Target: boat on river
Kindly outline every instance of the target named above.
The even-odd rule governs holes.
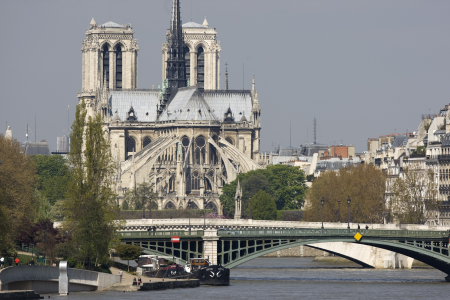
[[[229,285],[230,274],[230,270],[220,265],[212,265],[207,259],[201,258],[192,258],[189,265],[186,266],[185,269],[190,269],[191,278],[200,279],[200,285],[209,285],[220,286]]]

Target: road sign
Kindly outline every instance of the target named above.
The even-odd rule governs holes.
[[[357,241],[360,241],[362,237],[362,235],[358,232],[357,232],[354,237]]]
[[[172,236],[171,238],[171,242],[175,243],[179,243],[180,241],[180,237],[178,236]]]

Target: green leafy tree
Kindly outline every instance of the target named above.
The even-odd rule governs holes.
[[[145,212],[146,208],[150,209],[150,213],[152,208],[154,209],[157,208],[156,200],[158,195],[153,192],[153,187],[148,182],[144,182],[137,185],[136,189],[131,189],[126,191],[124,198],[124,203],[127,203],[128,208],[131,205],[136,210],[142,209],[143,213],[143,218],[145,218]],[[151,213],[150,216],[151,218]]]
[[[252,171],[238,175],[236,180],[230,183],[224,185],[220,199],[224,210],[224,214],[232,218],[234,214],[235,196],[238,179],[243,189],[243,211],[247,213],[248,199],[260,190],[264,190],[274,198],[278,210],[285,210],[300,209],[304,202],[304,199],[307,188],[305,184],[305,176],[302,170],[297,167],[282,165],[269,166],[265,169],[261,169]]]
[[[37,213],[34,221],[36,222],[40,222],[46,220],[53,220],[54,218],[54,212],[52,209],[51,203],[47,197],[45,197],[41,191],[37,189],[35,189],[33,193],[34,203],[36,207],[36,209],[35,207]]]
[[[90,269],[97,264],[108,261],[109,250],[113,242],[117,242],[119,238],[118,231],[120,224],[114,221],[118,218],[118,208],[115,201],[116,197],[112,187],[113,183],[114,163],[111,157],[109,144],[102,129],[103,122],[99,114],[86,120],[86,106],[84,100],[76,109],[76,116],[72,128],[70,139],[69,165],[73,166],[71,173],[67,198],[63,201],[64,230],[72,234],[71,241],[77,251],[77,260]]]
[[[322,218],[322,208],[321,199],[324,198],[323,213],[325,222],[337,222],[339,219],[339,200],[340,202],[340,218],[341,222],[347,222],[347,198],[350,197],[351,201],[350,209],[351,211],[351,221],[361,223],[378,223],[382,222],[383,217],[387,211],[384,200],[385,186],[386,181],[383,172],[371,164],[362,164],[356,167],[352,166],[341,168],[338,172],[332,171],[327,171],[314,181],[307,195],[307,202],[304,214],[305,221],[311,221],[320,222]]]
[[[57,200],[63,199],[67,190],[69,175],[67,160],[63,157],[59,155],[46,156],[40,155],[35,155],[31,158],[35,161],[37,170],[37,188],[41,193],[45,197],[48,199],[51,205],[55,204]]]
[[[20,143],[15,140],[6,139],[3,135],[0,135],[0,229],[0,255],[14,250],[16,240],[24,229],[24,224],[31,224],[36,215],[33,193],[36,173],[35,165],[31,159],[24,153]]]
[[[142,251],[141,247],[134,245],[124,244],[120,244],[115,247],[115,252],[119,257],[122,260],[127,260],[128,266],[128,272],[129,270],[129,260],[133,260],[137,259],[141,255]]]
[[[305,176],[302,170],[297,167],[284,165],[267,166],[267,177],[266,177],[270,184],[270,193],[275,200],[276,201],[277,209],[282,210],[300,209],[304,202],[304,198],[307,188],[305,184]]]
[[[251,199],[252,219],[259,220],[277,220],[277,210],[276,205],[274,199],[266,192],[260,189]]]

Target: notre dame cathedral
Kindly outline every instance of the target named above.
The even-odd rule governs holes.
[[[225,75],[225,88],[220,90],[220,42],[216,40],[217,31],[209,26],[206,20],[201,24],[190,22],[182,25],[179,0],[173,0],[173,9],[170,29],[166,31],[166,40],[162,46],[162,84],[158,88],[146,89],[138,88],[138,44],[131,26],[108,22],[98,26],[93,17],[82,45],[82,91],[78,93],[78,98],[85,101],[90,116],[100,113],[105,123],[104,129],[110,140],[112,156],[117,160],[117,192],[120,202],[124,192],[142,182],[149,182],[158,194],[158,209],[175,209],[188,207],[213,209],[221,215],[222,209],[219,198],[224,184],[234,181],[238,173],[265,167],[266,161],[260,154],[261,111],[253,78],[252,90],[228,90],[227,71]]]

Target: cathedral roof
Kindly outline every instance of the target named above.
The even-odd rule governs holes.
[[[193,87],[188,87],[179,89],[177,93],[169,104],[167,108],[160,117],[158,121],[179,120],[217,121],[218,119],[195,86],[191,86]]]
[[[111,21],[107,22],[101,25],[102,27],[113,28],[122,28],[126,27],[125,25],[121,25]]]
[[[111,111],[117,111],[120,120],[127,120],[127,114],[132,105],[136,113],[138,123],[139,122],[152,122],[156,121],[156,106],[159,102],[158,97],[159,90],[133,90],[129,91],[115,90],[111,90],[109,100],[111,108]]]
[[[182,27],[191,28],[208,28],[208,26],[206,26],[193,22],[190,22],[183,24]]]
[[[225,112],[230,108],[234,115],[237,120],[241,119],[243,115],[250,116],[252,115],[252,109],[251,92],[247,90],[243,91],[205,91],[202,95],[208,105],[211,109],[213,113],[221,118],[223,118]]]

